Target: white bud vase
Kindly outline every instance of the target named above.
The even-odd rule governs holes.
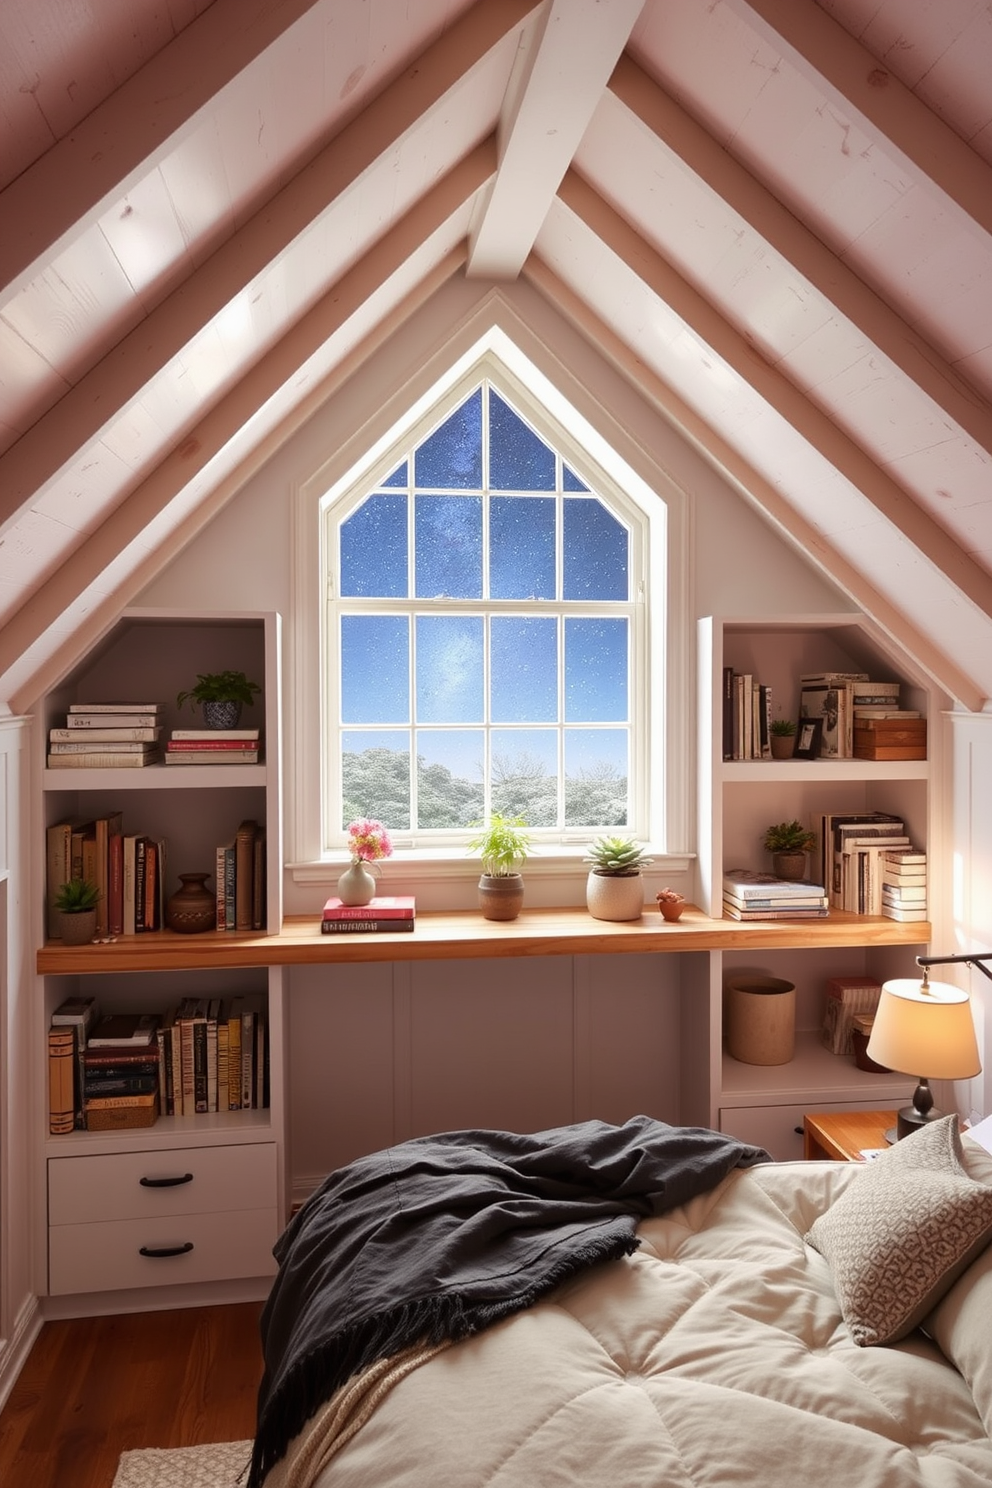
[[[345,906],[365,906],[374,898],[377,886],[375,876],[362,860],[350,865],[340,876],[338,882],[338,895]]]

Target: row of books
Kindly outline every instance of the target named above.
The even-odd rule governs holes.
[[[116,1130],[153,1125],[159,1114],[185,1116],[268,1106],[269,1054],[266,1022],[260,999],[236,995],[227,1004],[220,999],[186,998],[166,1015],[127,1013],[100,1016],[94,997],[78,997],[67,1000],[52,1015],[49,1033],[49,1131],[55,1136],[77,1130]]]
[[[96,907],[96,937],[100,939],[124,933],[124,860],[123,815],[121,811],[114,810],[95,818],[76,817],[66,818],[50,825],[46,831],[46,882],[49,937],[56,935],[58,929],[53,908],[55,898],[62,885],[78,878],[96,885],[99,895]],[[165,845],[157,844],[163,854]]]
[[[135,768],[160,763],[162,759],[162,703],[82,703],[70,705],[64,726],[49,729],[48,768]]]
[[[321,932],[325,934],[384,933],[412,932],[415,926],[415,900],[413,896],[377,896],[364,906],[346,905],[336,895],[327,900],[323,908],[321,920]]]
[[[266,841],[264,829],[255,819],[245,819],[240,823],[233,839],[217,847],[215,869],[216,901],[216,929],[226,931],[264,930],[266,922]]]
[[[722,750],[724,761],[771,758],[770,723],[772,715],[772,696],[770,686],[761,683],[751,673],[738,673],[730,666],[723,668]]]
[[[854,913],[920,921],[927,919],[926,878],[926,855],[915,847],[902,818],[882,811],[858,813],[822,813],[819,819],[819,869],[832,907]],[[903,887],[914,892],[903,897]]]
[[[900,682],[871,680],[869,673],[826,671],[801,674],[799,718],[819,720],[821,727],[818,751],[821,758],[879,758],[876,742],[872,737],[881,722],[897,720],[920,720],[919,712],[900,708]],[[892,758],[925,757],[925,746],[923,755],[894,754]]]

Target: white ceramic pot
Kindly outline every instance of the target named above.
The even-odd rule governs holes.
[[[377,885],[375,876],[362,860],[350,865],[341,875],[338,880],[338,895],[345,906],[363,906],[369,904],[375,895]]]
[[[640,918],[644,907],[644,896],[643,881],[640,873],[628,875],[612,875],[600,874],[592,869],[587,877],[586,896],[587,909],[594,918],[610,921],[626,921]]]

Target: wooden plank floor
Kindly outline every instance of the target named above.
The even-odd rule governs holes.
[[[249,1438],[253,1435],[256,1393],[262,1371],[258,1326],[261,1303],[211,1307],[46,1323],[0,1417],[0,1483],[5,1488],[111,1488],[121,1451],[139,1447],[170,1447]]]

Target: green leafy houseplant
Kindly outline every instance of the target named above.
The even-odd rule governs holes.
[[[228,670],[215,674],[198,674],[195,687],[180,692],[177,697],[177,706],[181,708],[186,701],[193,703],[228,702],[251,705],[255,694],[261,691],[260,685],[248,679],[243,671]]]
[[[642,868],[649,866],[653,861],[633,838],[620,836],[605,836],[596,840],[589,848],[584,861],[591,865],[593,873],[603,876],[626,877],[638,874]]]
[[[776,737],[787,738],[794,737],[796,730],[796,725],[794,721],[790,719],[780,718],[773,719],[768,727],[771,735]]]
[[[509,818],[494,812],[490,817],[488,825],[469,843],[469,850],[480,852],[483,874],[492,877],[506,877],[517,874],[529,855],[530,837],[526,830],[526,823],[522,817]]]
[[[816,834],[802,825],[797,819],[768,826],[764,838],[764,847],[770,852],[805,853],[815,847],[817,840]]]
[[[56,892],[54,903],[55,909],[63,914],[78,914],[94,910],[100,898],[100,891],[97,885],[91,881],[78,878],[74,878],[62,884]]]

